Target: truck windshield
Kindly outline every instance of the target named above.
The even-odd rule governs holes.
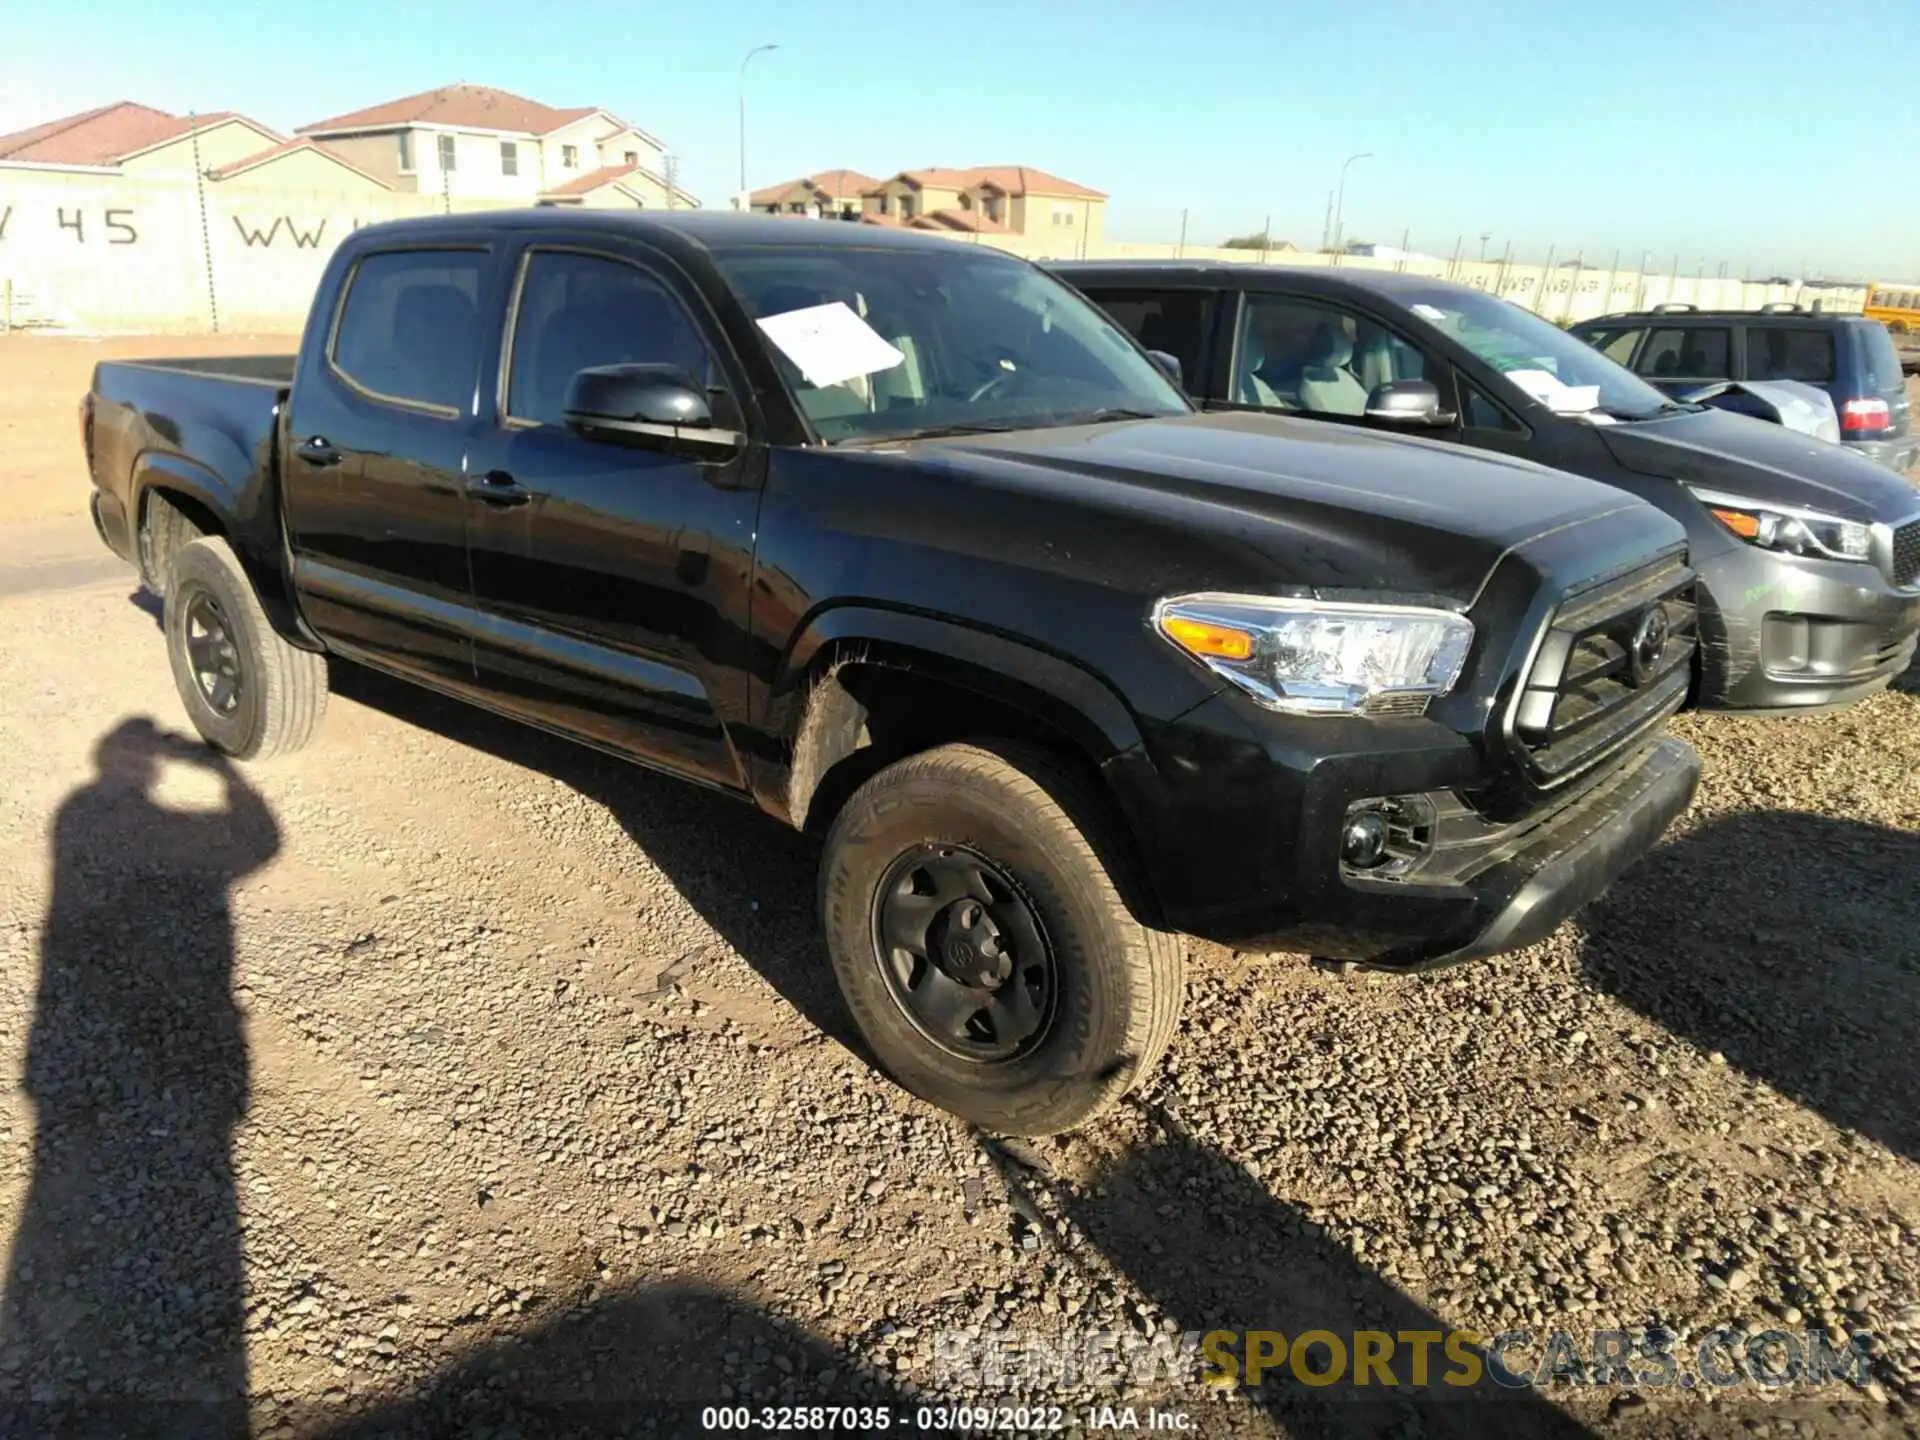
[[[823,439],[835,443],[1066,425],[1100,420],[1189,414],[1192,406],[1122,330],[1068,288],[1029,264],[992,251],[972,251],[953,241],[936,249],[854,245],[728,247],[716,251],[714,260],[761,333],[797,402]]]
[[[1598,415],[1617,420],[1638,420],[1682,408],[1621,365],[1555,325],[1511,303],[1473,291],[1439,287],[1407,294],[1411,311],[1448,334],[1504,376],[1522,393],[1563,414]]]

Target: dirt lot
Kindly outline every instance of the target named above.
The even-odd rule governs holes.
[[[864,1402],[994,1393],[938,1374],[936,1337],[957,1332],[1409,1331],[1673,1329],[1684,1369],[1710,1327],[1868,1329],[1880,1336],[1868,1390],[1579,1390],[1363,1403],[1303,1389],[1153,1390],[1203,1434],[1861,1434],[1911,1431],[1920,1390],[1920,680],[1838,717],[1796,721],[1686,719],[1710,778],[1682,828],[1587,917],[1525,953],[1419,981],[1331,974],[1296,957],[1193,953],[1186,1021],[1167,1073],[1115,1119],[1063,1143],[998,1147],[894,1089],[850,1048],[815,932],[810,848],[742,807],[342,666],[322,741],[277,764],[229,768],[185,740],[155,623],[126,576],[51,573],[0,598],[0,1063],[20,1084],[0,1097],[0,1223],[12,1237],[0,1310],[0,1404],[161,1400],[197,1434],[232,1406],[260,1433],[461,1433],[500,1418],[527,1436],[653,1420],[664,1434],[698,1431],[695,1402]],[[20,456],[52,505],[78,506],[68,405],[89,361],[25,387],[5,351],[7,503],[19,506]],[[1104,1392],[999,1387],[1081,1406]]]

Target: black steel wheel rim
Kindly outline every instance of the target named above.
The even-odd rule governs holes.
[[[960,1058],[984,1064],[1004,1063],[1029,1052],[1044,1039],[1052,1024],[1058,997],[1058,967],[1040,919],[1022,889],[1002,867],[966,846],[929,844],[917,847],[892,862],[876,891],[873,908],[874,953],[887,987],[909,1020],[937,1047]]]
[[[183,638],[189,666],[202,699],[217,715],[232,715],[241,701],[243,682],[239,654],[223,611],[218,601],[208,592],[196,591],[188,601],[183,620]]]

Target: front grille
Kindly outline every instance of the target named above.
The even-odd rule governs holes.
[[[1914,584],[1920,577],[1920,518],[1905,524],[1892,532],[1890,578],[1894,585],[1904,587]]]
[[[1510,713],[1510,732],[1536,782],[1548,786],[1560,784],[1645,735],[1685,703],[1697,641],[1692,571],[1676,557],[1608,582],[1568,599],[1551,619]]]

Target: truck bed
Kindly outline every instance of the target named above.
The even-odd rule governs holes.
[[[278,386],[290,386],[293,377],[296,355],[288,353],[236,356],[161,358],[111,363],[120,366],[183,372],[214,378],[266,383]]]
[[[91,397],[89,457],[96,490],[96,521],[107,544],[129,562],[138,563],[137,539],[143,490],[157,483],[185,502],[204,504],[210,512],[239,517],[230,537],[244,560],[278,555],[278,522],[274,505],[275,441],[279,410],[293,378],[293,355],[105,361],[95,367]]]

